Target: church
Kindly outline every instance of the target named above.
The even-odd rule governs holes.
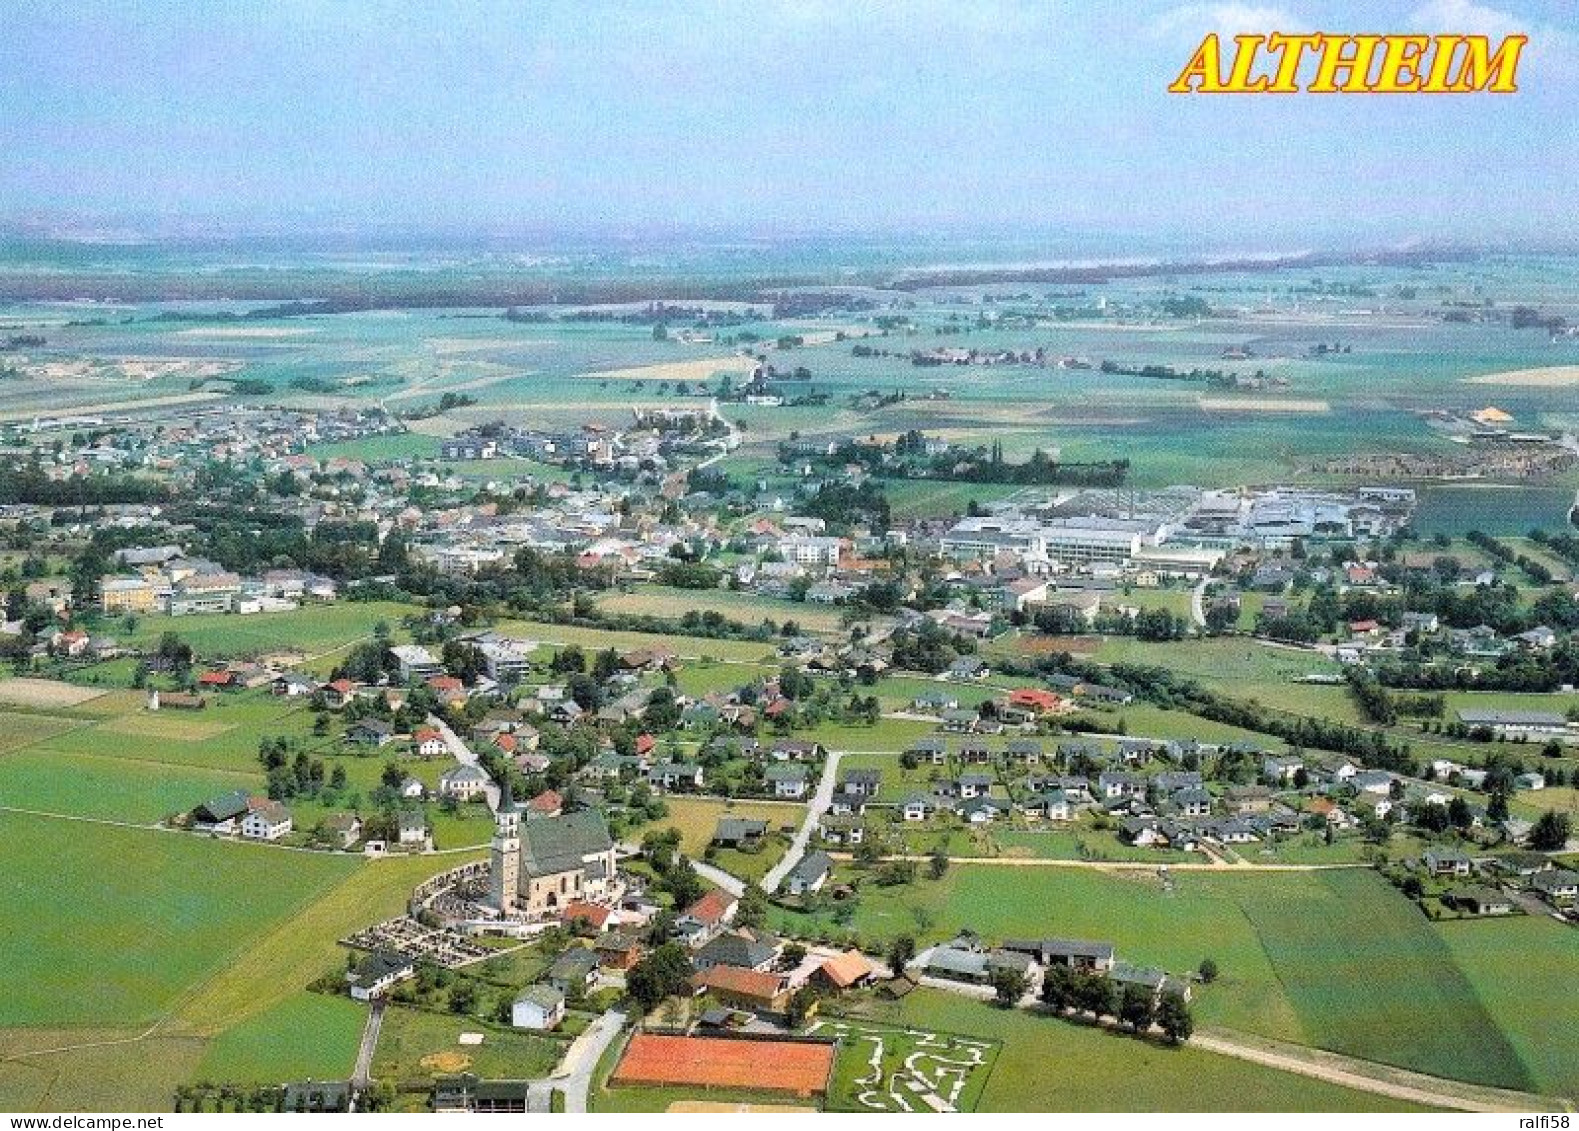
[[[599,811],[588,809],[550,817],[530,817],[523,821],[521,811],[506,794],[496,815],[496,831],[491,845],[490,902],[503,916],[533,919],[555,916],[570,902],[604,902],[617,896],[614,842]]]

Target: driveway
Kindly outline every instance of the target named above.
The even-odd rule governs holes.
[[[485,767],[481,766],[478,756],[454,731],[451,727],[440,718],[430,715],[427,720],[428,725],[433,726],[440,734],[451,754],[459,764],[477,766],[487,772]],[[485,788],[485,793],[490,810],[497,812],[501,798],[501,790],[498,784],[490,778]]]
[[[737,898],[743,895],[746,885],[744,881],[728,872],[704,861],[693,858],[691,862],[694,870],[700,876]]]
[[[629,1020],[624,1013],[612,1009],[598,1018],[572,1043],[558,1069],[548,1082],[565,1093],[565,1113],[585,1113],[592,1081],[598,1062]]]
[[[820,819],[830,806],[837,778],[838,766],[844,752],[829,751],[818,787],[809,805],[805,819],[793,839],[790,847],[783,859],[764,876],[761,886],[769,894],[776,891],[785,877],[802,858]]]

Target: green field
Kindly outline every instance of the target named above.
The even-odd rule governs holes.
[[[940,941],[967,927],[991,938],[1049,935],[1110,940],[1123,960],[1189,974],[1208,955],[1220,963],[1221,979],[1198,994],[1195,1010],[1201,1023],[1318,1047],[1436,1075],[1513,1088],[1532,1088],[1541,1082],[1498,1029],[1496,1018],[1432,925],[1373,872],[1363,869],[1300,873],[1175,873],[1166,887],[1150,869],[1118,874],[1059,868],[955,864],[942,881],[887,888],[864,885],[850,928],[869,947],[905,932],[924,943]],[[779,911],[780,925],[839,935],[828,911],[812,917]],[[1491,932],[1507,924],[1473,924]]]
[[[629,838],[639,840],[646,832],[677,828],[680,832],[682,850],[695,858],[700,858],[714,834],[719,819],[725,816],[760,819],[768,823],[771,829],[784,825],[799,825],[805,817],[805,807],[797,804],[780,804],[687,797],[682,795],[668,795],[663,799],[669,813],[663,818],[632,830]],[[768,851],[763,856],[777,856]]]
[[[683,657],[711,656],[719,659],[752,663],[775,661],[775,645],[770,642],[693,638],[631,631],[598,629],[518,620],[503,620],[494,627],[500,633],[552,644],[577,644],[588,650],[614,649],[623,651],[650,648],[668,648]]]
[[[1021,1011],[1009,1011],[942,991],[921,988],[897,1003],[867,999],[858,1013],[869,1020],[1002,1042],[976,1109],[985,1112],[1086,1111],[1347,1111],[1386,1112],[1423,1110],[1415,1106],[1192,1048],[1168,1047],[1101,1030]]]
[[[5,813],[0,815],[0,857],[8,865],[1,918],[9,925],[0,940],[0,963],[10,989],[0,997],[0,1026],[129,1025],[162,1015],[181,992],[204,979],[358,867],[355,861],[201,839],[180,834],[124,829]],[[92,987],[92,992],[64,992],[63,987]]]
[[[1531,1076],[1535,1091],[1579,1098],[1579,1054],[1574,1047],[1579,1028],[1579,993],[1574,993],[1574,980],[1579,968],[1579,932],[1547,918],[1530,916],[1489,923],[1466,921],[1442,923],[1434,926],[1490,1017],[1505,1036]]]
[[[611,592],[597,601],[600,608],[611,613],[647,615],[677,620],[689,612],[715,611],[730,619],[753,625],[769,618],[780,624],[793,620],[804,632],[831,633],[839,631],[841,619],[839,610],[831,606],[771,599],[744,592],[732,592],[728,590],[680,590],[656,586],[641,586],[629,593]]]
[[[388,624],[397,640],[401,617],[418,611],[415,607],[392,602],[341,602],[308,606],[293,611],[247,615],[229,614],[203,614],[177,617],[155,614],[139,616],[136,628],[124,642],[137,647],[154,647],[164,632],[173,632],[189,644],[200,659],[252,656],[275,652],[293,652],[315,655],[344,647],[373,635],[374,626],[381,621]]]
[[[306,1079],[344,1079],[351,1075],[368,1009],[347,997],[304,992],[296,994],[218,1036],[210,1044],[198,1071],[200,1078],[237,1083],[278,1083]]]
[[[5,805],[44,812],[142,824],[153,823],[175,813],[182,812],[219,793],[238,788],[259,789],[263,784],[263,776],[130,761],[117,758],[63,754],[42,750],[27,750],[0,757],[0,797]]]
[[[562,1041],[482,1022],[475,1018],[444,1015],[394,1005],[386,1013],[373,1066],[374,1078],[392,1081],[400,1089],[429,1087],[435,1075],[465,1070],[492,1079],[528,1079],[546,1075],[558,1061],[565,1047]],[[477,1045],[461,1045],[458,1038],[462,1032],[483,1033],[484,1041]],[[445,1058],[449,1064],[434,1059],[423,1065],[424,1058]]]

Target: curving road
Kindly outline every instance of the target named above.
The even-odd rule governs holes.
[[[843,755],[842,751],[829,751],[817,789],[808,807],[806,816],[783,859],[764,876],[761,885],[764,891],[770,894],[774,893],[787,875],[803,857],[820,819],[830,806],[837,778],[838,765]]]

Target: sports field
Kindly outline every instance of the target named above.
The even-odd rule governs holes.
[[[822,1093],[827,1085],[835,1054],[833,1044],[690,1037],[640,1033],[632,1037],[610,1083],[616,1085],[673,1085],[782,1091],[802,1096]]]

